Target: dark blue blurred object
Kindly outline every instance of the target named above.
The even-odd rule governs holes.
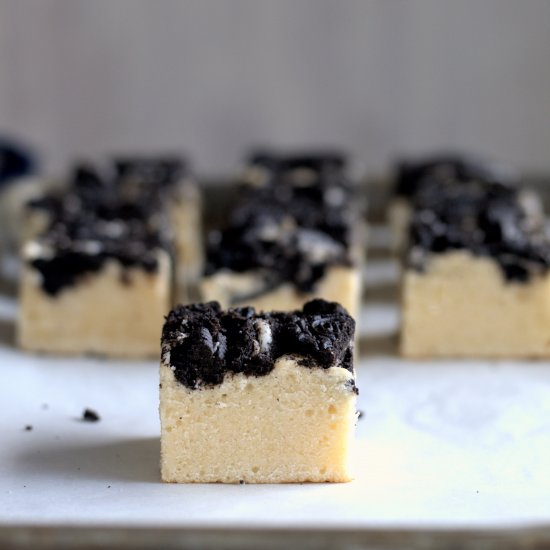
[[[9,182],[15,179],[33,174],[36,170],[37,164],[36,158],[31,150],[9,139],[0,137],[0,186],[4,185]]]

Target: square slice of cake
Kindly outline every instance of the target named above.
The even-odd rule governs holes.
[[[45,233],[25,244],[22,254],[23,269],[20,286],[20,311],[18,321],[18,338],[22,349],[54,353],[81,354],[91,353],[117,357],[146,357],[157,355],[163,316],[170,304],[171,277],[171,260],[160,235],[146,226],[145,222],[135,219],[98,219],[92,213],[87,218],[83,212],[79,220],[57,219]]]
[[[532,219],[522,203],[518,189],[496,185],[471,183],[455,189],[449,194],[436,190],[431,207],[414,211],[411,228],[411,247],[403,276],[401,352],[406,357],[444,357],[533,358],[550,356],[550,243],[545,234],[537,230],[538,222]]]
[[[160,373],[161,475],[165,482],[242,483],[343,482],[351,480],[349,461],[356,417],[356,389],[353,361],[354,320],[337,304],[315,299],[299,311],[289,312],[256,313],[252,307],[223,310],[217,302],[177,307],[167,316],[163,331]]]
[[[205,277],[201,283],[202,299],[206,301],[219,301],[223,307],[251,305],[260,310],[299,310],[309,299],[320,298],[337,302],[344,306],[353,317],[357,317],[360,301],[362,256],[359,252],[363,245],[355,212],[348,203],[328,204],[315,195],[308,194],[301,188],[300,192],[280,181],[281,186],[289,192],[281,197],[273,188],[261,189],[248,193],[232,212],[228,225],[220,231],[212,231],[209,236]]]

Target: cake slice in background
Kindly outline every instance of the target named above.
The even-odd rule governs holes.
[[[541,229],[538,217],[527,212],[521,200],[521,191],[514,187],[473,181],[467,184],[448,188],[438,186],[436,182],[424,188],[418,207],[413,211],[410,232],[410,248],[407,253],[403,274],[401,352],[405,357],[457,357],[522,358],[550,356],[550,241]]]

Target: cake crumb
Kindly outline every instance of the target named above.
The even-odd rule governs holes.
[[[86,408],[83,412],[82,417],[82,421],[91,422],[96,422],[100,420],[100,417],[98,413],[92,409]]]

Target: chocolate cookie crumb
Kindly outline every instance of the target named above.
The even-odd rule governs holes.
[[[26,431],[31,431],[33,430],[33,426],[31,425],[26,425],[24,429]]]
[[[300,366],[326,368],[337,366],[353,371],[353,354],[352,350],[355,322],[339,304],[317,299],[305,304],[302,310],[286,312],[257,313],[252,307],[234,308],[223,311],[219,303],[215,302],[178,306],[168,314],[163,330],[162,347],[163,357],[167,358],[177,380],[191,389],[221,384],[226,374],[242,373],[251,376],[263,376],[271,373],[278,358],[285,355],[299,356]],[[348,390],[358,393],[355,385],[351,383]]]
[[[473,180],[483,182],[501,182],[510,187],[518,186],[519,182],[518,174],[513,169],[486,161],[482,159],[451,152],[442,152],[432,156],[418,160],[401,160],[397,167],[397,178],[395,191],[396,195],[410,199],[415,197],[422,189],[427,179],[436,178],[444,185],[453,180],[461,182]]]
[[[82,417],[82,421],[91,422],[96,422],[100,420],[100,417],[98,413],[92,409],[86,408],[83,412]]]
[[[249,157],[249,184],[241,190],[242,194],[231,211],[224,228],[210,232],[207,241],[205,275],[209,276],[223,270],[241,273],[253,270],[263,278],[262,289],[240,297],[239,301],[247,302],[257,293],[261,293],[288,283],[301,292],[313,292],[329,268],[336,265],[352,266],[354,262],[350,250],[352,244],[355,213],[353,186],[347,174],[345,155],[335,151],[291,155],[259,150]]]
[[[491,257],[500,267],[503,275],[507,281],[528,282],[533,275],[544,273],[550,269],[550,242],[533,217],[525,208],[521,200],[518,189],[495,183],[463,182],[459,185],[444,187],[438,179],[424,182],[421,192],[415,197],[413,214],[409,234],[412,247],[409,256],[408,265],[417,271],[424,272],[432,254],[449,253],[458,250],[466,250],[477,256]]]
[[[132,284],[131,269],[138,268],[150,273],[158,272],[158,250],[171,251],[172,242],[164,207],[175,193],[174,187],[185,170],[184,164],[176,159],[165,160],[161,159],[119,159],[107,166],[77,165],[70,179],[68,192],[53,192],[29,202],[26,207],[31,211],[41,211],[47,217],[47,225],[38,237],[39,248],[37,254],[28,258],[29,264],[40,273],[41,286],[49,296],[56,296],[66,288],[79,283],[86,276],[101,271],[107,262],[116,261],[121,265],[121,282],[126,285]]]

